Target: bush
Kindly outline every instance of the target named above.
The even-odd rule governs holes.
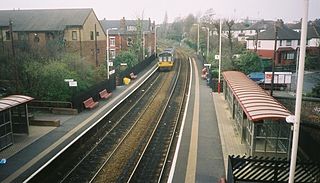
[[[255,53],[251,51],[248,51],[241,55],[237,61],[235,61],[235,65],[236,69],[237,69],[246,74],[248,74],[252,72],[261,72],[262,70],[261,60],[260,60],[259,56]]]

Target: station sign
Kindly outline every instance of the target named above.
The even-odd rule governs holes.
[[[69,87],[77,87],[77,81],[70,81],[69,83]]]
[[[64,79],[65,82],[73,82],[75,80],[73,79]]]

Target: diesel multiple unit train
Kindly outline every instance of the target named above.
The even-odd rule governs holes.
[[[160,72],[162,70],[171,70],[173,67],[175,60],[175,49],[173,48],[167,48],[163,50],[158,56],[158,64]]]

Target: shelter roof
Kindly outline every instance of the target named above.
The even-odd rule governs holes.
[[[20,95],[13,95],[0,99],[0,112],[13,107],[26,103],[32,100],[33,100],[33,98],[28,96]]]
[[[236,71],[227,71],[223,72],[223,76],[226,82],[231,89],[233,94],[241,106],[243,111],[245,112],[249,120],[255,122],[266,119],[283,119],[292,114],[288,110],[271,96],[268,94],[260,87],[253,81],[244,74],[240,72]]]

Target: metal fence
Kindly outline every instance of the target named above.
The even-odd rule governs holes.
[[[228,183],[263,183],[267,182],[278,183],[287,183],[289,178],[290,163],[287,159],[283,159],[272,157],[252,157],[228,156],[228,166],[227,179]],[[319,162],[305,162],[297,161],[295,173],[295,182],[304,183],[315,183],[320,181],[320,169]]]

